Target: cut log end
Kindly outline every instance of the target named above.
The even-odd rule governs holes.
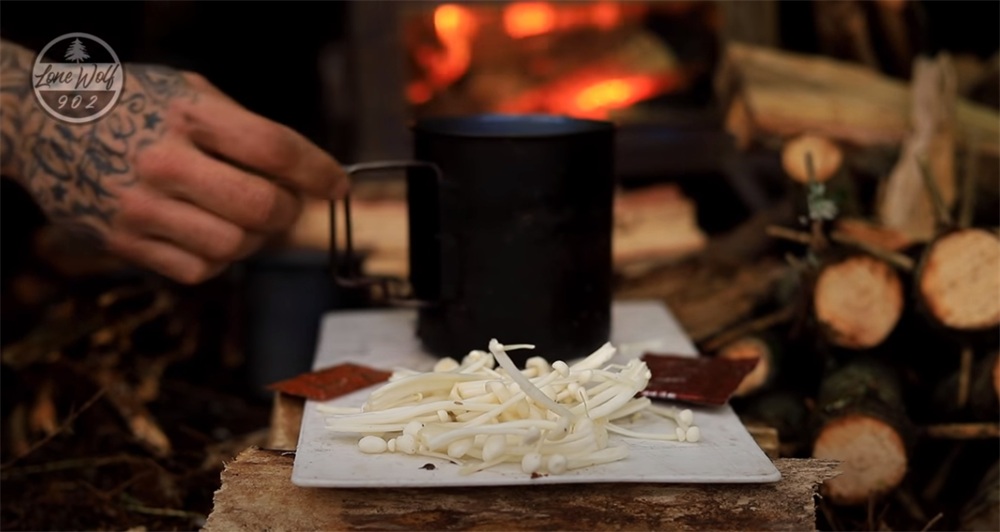
[[[809,170],[807,162],[807,155],[811,155],[816,182],[825,182],[834,176],[839,169],[843,161],[843,154],[837,145],[824,137],[806,134],[795,138],[787,142],[782,149],[782,164],[785,171],[795,181],[805,184],[809,182]]]
[[[718,353],[719,357],[731,360],[748,360],[757,359],[758,363],[750,373],[746,375],[733,393],[734,397],[744,397],[764,387],[768,382],[772,367],[770,347],[761,339],[754,337],[745,337],[729,344],[721,349]]]
[[[903,286],[896,271],[883,261],[864,255],[859,255],[828,265],[821,271],[816,283],[814,298],[814,311],[832,343],[841,347],[852,349],[867,349],[880,345],[896,326],[903,312],[904,306]]]
[[[921,297],[931,316],[947,327],[963,331],[972,331],[988,329],[1000,325],[1000,241],[995,234],[979,229],[967,229],[950,233],[936,240],[927,251],[919,275],[919,288]]]
[[[861,414],[851,414],[836,419],[828,423],[820,432],[814,442],[813,458],[840,460],[843,474],[825,483],[823,487],[825,497],[840,505],[858,505],[866,503],[872,496],[877,497],[888,493],[900,484],[906,474],[908,463],[905,445],[902,437],[893,427],[879,419]]]

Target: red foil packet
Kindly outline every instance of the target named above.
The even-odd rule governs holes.
[[[674,400],[703,405],[718,406],[726,404],[745,376],[751,372],[758,363],[758,359],[731,360],[713,357],[695,357],[653,353],[646,353],[641,358],[648,366],[652,376],[646,388],[640,394],[653,399]]]
[[[267,389],[316,401],[326,401],[388,380],[392,373],[352,363],[345,363],[324,369],[302,374],[270,385]]]

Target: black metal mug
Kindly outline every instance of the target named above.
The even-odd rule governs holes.
[[[479,115],[425,119],[413,125],[415,160],[366,163],[347,168],[350,173],[406,167],[409,234],[410,294],[398,289],[406,284],[400,279],[365,277],[340,270],[336,240],[331,244],[331,260],[337,281],[342,285],[381,284],[388,304],[418,307],[416,333],[429,353],[460,359],[473,349],[485,350],[492,337],[503,343],[531,343],[537,349],[510,353],[517,363],[537,354],[551,361],[582,357],[609,340],[611,325],[612,240],[614,173],[614,125],[608,122],[543,115]],[[349,197],[345,201],[347,252],[352,253]]]

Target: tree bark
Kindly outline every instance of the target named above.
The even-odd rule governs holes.
[[[824,496],[836,504],[845,505],[858,505],[866,503],[871,497],[881,497],[895,489],[902,481],[908,469],[909,452],[913,442],[914,430],[907,416],[899,377],[891,367],[872,358],[860,357],[831,372],[821,383],[813,421],[814,431],[812,457],[816,458],[842,460],[845,474],[829,482],[824,488]]]
[[[587,484],[540,486],[418,489],[311,489],[296,487],[290,481],[294,453],[249,448],[225,466],[220,489],[215,494],[214,508],[205,525],[205,531],[254,530],[556,530],[816,530],[814,495],[819,484],[835,475],[835,461],[778,459],[775,463],[782,475],[781,482],[766,484],[667,485],[635,484]]]

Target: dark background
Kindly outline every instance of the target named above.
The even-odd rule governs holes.
[[[321,115],[321,90],[317,66],[319,49],[325,44],[342,38],[350,2],[228,2],[214,1],[138,2],[34,2],[9,0],[3,3],[0,31],[2,37],[37,50],[57,36],[69,32],[92,33],[108,42],[123,61],[162,63],[201,73],[240,103],[261,114],[296,129],[325,146],[336,133],[327,131]],[[973,1],[922,1],[918,24],[925,27],[921,49],[930,54],[945,49],[954,53],[969,52],[987,58],[998,50],[997,29],[1000,18],[1000,3]],[[783,2],[780,9],[782,47],[808,52],[817,48],[813,27],[811,2]]]
[[[34,2],[9,0],[3,3],[0,19],[0,36],[37,51],[59,35],[71,32],[88,32],[105,40],[124,62],[160,63],[200,73],[247,108],[298,131],[337,156],[335,146],[350,145],[351,131],[338,131],[325,121],[318,64],[321,48],[344,38],[351,2],[223,2],[219,1],[97,2]],[[929,55],[944,49],[954,53],[973,53],[985,59],[997,52],[1000,3],[972,1],[929,1],[916,4],[914,25],[920,29],[918,49]],[[29,197],[7,180],[2,181],[0,236],[3,242],[2,269],[4,280],[26,265],[31,229],[45,222]],[[811,2],[784,2],[780,4],[780,45],[787,49],[811,53],[818,50]],[[673,36],[694,30],[674,21],[667,29]],[[724,200],[717,205],[707,205],[698,212],[726,210]],[[712,220],[701,220],[710,230]]]

